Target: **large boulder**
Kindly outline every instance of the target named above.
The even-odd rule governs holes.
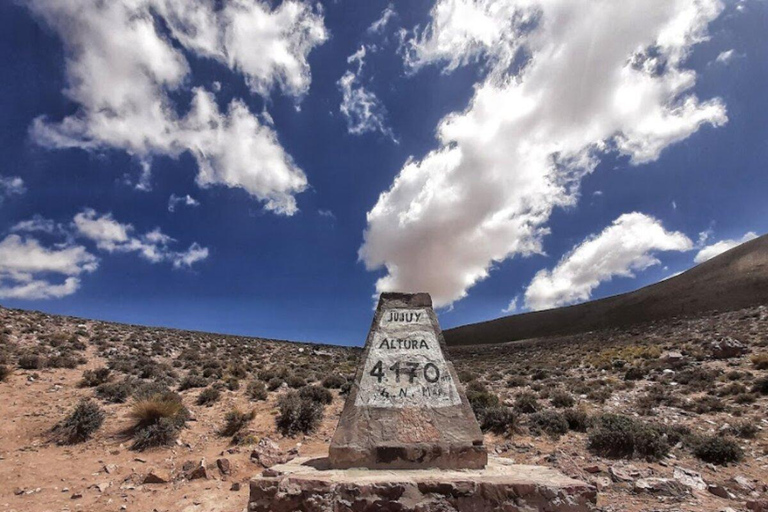
[[[710,350],[711,356],[715,359],[727,359],[741,356],[748,352],[748,347],[736,339],[728,336],[724,336],[710,343]]]

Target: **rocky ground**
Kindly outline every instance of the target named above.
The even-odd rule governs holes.
[[[0,308],[0,511],[121,510],[156,511],[241,511],[246,507],[249,477],[295,456],[322,456],[326,451],[361,350],[104,323]],[[604,511],[697,510],[768,510],[768,418],[768,308],[762,307],[572,336],[499,345],[452,348],[450,353],[485,429],[489,449],[516,462],[549,466],[599,487],[598,507]],[[137,423],[137,403],[168,395],[179,396],[187,412],[175,427],[168,426],[163,446],[137,449],[142,431]],[[64,436],[60,426],[83,397],[103,413],[103,422],[82,440]],[[279,421],[292,393],[313,404],[288,423]]]

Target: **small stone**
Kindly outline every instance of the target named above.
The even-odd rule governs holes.
[[[635,480],[640,474],[638,470],[634,466],[630,465],[624,466],[618,466],[617,465],[609,467],[609,473],[612,479],[616,482],[631,482]]]
[[[104,472],[108,474],[112,474],[117,470],[117,466],[114,464],[108,464],[104,466]]]
[[[80,499],[83,497],[82,493],[78,492],[76,492],[72,494],[70,499],[74,500],[79,499]]]
[[[720,485],[715,484],[711,484],[707,486],[708,493],[709,492],[712,494],[721,498],[728,499],[732,499],[733,496],[727,489]]]
[[[207,470],[205,466],[204,461],[201,461],[201,463],[191,471],[187,473],[187,477],[189,480],[206,479],[208,478]]]
[[[764,500],[756,501],[758,500],[750,500],[752,501],[747,501],[746,506],[747,509],[753,512],[768,512],[768,501]]]
[[[591,465],[593,466],[589,466],[582,468],[588,473],[593,474],[597,473],[601,471],[600,467],[596,465]]]
[[[723,336],[710,344],[710,353],[714,359],[727,359],[741,356],[747,352],[748,348],[739,341],[731,337]]]
[[[230,491],[240,491],[241,489],[241,484],[238,482],[233,482],[230,488]]]
[[[24,489],[18,487],[14,489],[14,494],[18,496],[24,494]]]
[[[731,479],[742,489],[746,491],[751,492],[755,490],[755,486],[751,480],[741,475],[736,476]]]
[[[688,487],[699,490],[703,490],[707,489],[707,486],[699,473],[689,469],[681,467],[674,467],[673,476],[675,480]]]
[[[254,449],[251,454],[251,460],[265,468],[268,468],[275,465],[286,463],[294,457],[290,455],[283,453],[275,442],[267,438],[262,438]]]
[[[229,459],[225,458],[219,458],[216,462],[217,466],[219,470],[222,475],[231,475],[231,465]]]
[[[162,484],[170,482],[170,475],[166,471],[158,469],[153,469],[146,475],[142,483],[145,484]]]

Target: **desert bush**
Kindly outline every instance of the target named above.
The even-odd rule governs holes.
[[[640,367],[630,367],[625,373],[624,380],[629,381],[641,380],[646,377],[647,371]]]
[[[230,377],[225,380],[225,386],[231,391],[235,391],[239,390],[240,386],[240,382],[238,378],[234,377]]]
[[[685,409],[701,414],[716,412],[720,412],[725,410],[725,404],[718,397],[706,395],[684,405]]]
[[[500,402],[498,396],[488,390],[481,383],[474,381],[467,386],[466,395],[475,415],[479,418],[481,418],[484,410],[498,406]]]
[[[303,388],[306,384],[306,380],[302,377],[295,375],[288,375],[285,380],[289,387],[296,389]]]
[[[550,396],[550,400],[553,406],[559,408],[567,408],[571,407],[575,404],[575,400],[571,394],[564,390],[555,390]]]
[[[197,401],[197,405],[204,406],[211,406],[220,399],[221,393],[219,389],[214,387],[208,387],[201,392],[198,396]]]
[[[184,426],[189,417],[189,412],[184,406],[180,395],[173,392],[167,392],[135,401],[130,414],[135,421],[134,429],[134,442],[131,449],[140,451],[152,447],[169,445],[177,438],[179,430]]]
[[[759,370],[768,370],[768,353],[764,353],[758,354],[752,356],[751,360],[755,368]]]
[[[519,375],[515,375],[510,377],[506,382],[507,387],[511,388],[524,387],[527,383],[527,379],[523,376]]]
[[[346,381],[340,388],[340,395],[345,396],[349,394],[352,388],[353,383],[349,381]]]
[[[67,354],[59,354],[49,358],[45,361],[45,365],[51,368],[60,368],[73,369],[80,365],[86,363],[87,359],[81,356],[75,356]]]
[[[465,384],[475,380],[479,377],[476,373],[466,370],[462,370],[457,373],[458,379],[459,377],[460,382]]]
[[[95,387],[109,381],[111,377],[111,372],[109,368],[103,367],[93,370],[86,370],[83,372],[81,381],[79,382],[79,386],[84,387]]]
[[[604,403],[607,399],[611,397],[612,393],[611,389],[607,387],[601,387],[603,388],[593,389],[587,393],[587,398],[595,402],[600,403]]]
[[[518,418],[514,410],[505,406],[494,406],[483,409],[480,424],[482,430],[492,432],[498,434],[506,434],[514,432],[517,428]]]
[[[731,438],[715,435],[710,436],[704,436],[697,439],[693,450],[694,455],[705,462],[721,465],[725,465],[731,462],[737,462],[741,460],[743,456],[743,452],[736,441]]]
[[[127,401],[133,390],[133,384],[128,380],[123,380],[118,382],[106,382],[97,386],[95,392],[98,397],[110,403],[123,403]]]
[[[208,381],[203,377],[199,375],[193,373],[189,373],[180,383],[178,387],[178,391],[183,391],[194,388],[202,388],[208,386]]]
[[[734,421],[727,431],[731,434],[737,437],[747,439],[752,439],[756,437],[760,430],[756,423],[748,419]]]
[[[248,373],[247,369],[245,365],[241,363],[230,365],[229,370],[230,375],[238,379],[243,379],[247,377]]]
[[[19,356],[17,363],[19,368],[27,370],[37,370],[45,368],[45,359],[41,356],[37,354],[23,354]]]
[[[158,395],[173,393],[165,384],[158,382],[140,382],[134,387],[132,394],[135,399],[140,400],[148,399]]]
[[[563,410],[563,414],[570,430],[581,432],[586,432],[591,423],[591,419],[588,413],[584,410],[580,408],[571,408]]]
[[[738,404],[742,405],[755,403],[758,397],[753,393],[743,393],[734,397],[734,401]]]
[[[268,393],[265,385],[263,381],[257,380],[251,380],[248,385],[246,392],[250,399],[256,401],[262,401],[267,399]]]
[[[284,382],[284,380],[279,377],[272,377],[267,383],[267,388],[269,391],[273,391],[278,389]]]
[[[752,390],[754,392],[766,395],[768,394],[768,376],[758,379],[754,384]]]
[[[331,389],[338,389],[347,382],[345,378],[339,375],[329,375],[323,379],[322,384],[324,388]]]
[[[99,406],[94,402],[88,399],[82,399],[74,409],[55,429],[60,438],[60,442],[67,444],[73,444],[82,442],[88,439],[100,428],[104,421],[105,415]]]
[[[602,456],[617,458],[632,458],[635,448],[635,421],[626,416],[614,414],[603,414],[597,420],[597,426],[589,434],[589,449]]]
[[[0,382],[4,381],[10,376],[12,372],[11,368],[4,364],[0,364]]]
[[[547,410],[534,413],[529,416],[529,427],[532,433],[539,435],[544,432],[555,439],[568,432],[569,426],[564,414],[558,411],[552,410]]]
[[[322,404],[327,405],[332,403],[333,399],[332,393],[323,387],[315,386],[305,386],[299,390],[300,397],[309,399]]]
[[[540,405],[538,401],[537,397],[533,392],[525,391],[519,394],[518,394],[515,400],[515,407],[519,412],[524,413],[535,413],[540,409]]]
[[[668,454],[670,447],[665,434],[662,430],[653,425],[642,422],[635,422],[634,440],[635,452],[639,455],[649,460],[659,460]]]
[[[325,406],[310,399],[303,398],[295,391],[290,391],[278,400],[278,414],[276,421],[278,430],[284,435],[293,436],[299,433],[311,433],[318,427],[322,419]]]
[[[235,408],[228,412],[225,416],[225,423],[220,432],[220,436],[233,436],[245,428],[255,417],[255,411],[253,410],[245,412]]]

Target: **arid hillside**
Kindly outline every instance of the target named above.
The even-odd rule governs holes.
[[[50,510],[242,512],[247,502],[248,479],[294,456],[325,456],[361,350],[357,349],[123,325],[0,308],[0,510],[41,512]],[[768,307],[751,308],[570,335],[491,345],[452,347],[449,351],[493,453],[521,463],[547,465],[599,488],[598,506],[601,511],[768,511]]]
[[[710,311],[731,311],[762,304],[768,304],[768,234],[728,251],[677,276],[632,292],[567,307],[509,316],[489,321],[457,327],[443,332],[448,345],[464,345],[498,343],[549,336],[580,333],[600,329],[630,325],[656,320],[695,315]]]

